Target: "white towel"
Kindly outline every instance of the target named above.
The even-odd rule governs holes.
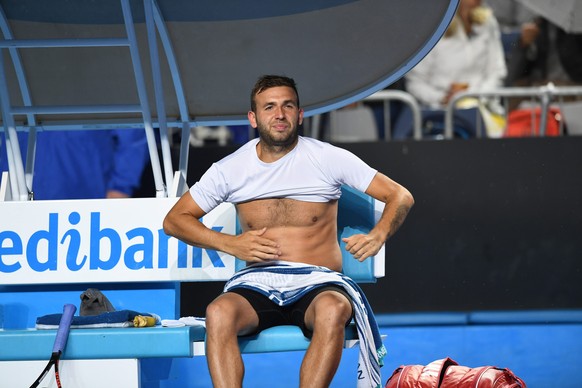
[[[175,327],[194,326],[198,326],[205,327],[205,318],[201,317],[195,317],[190,316],[186,317],[182,317],[177,320],[165,319],[161,321],[162,326],[167,327]]]

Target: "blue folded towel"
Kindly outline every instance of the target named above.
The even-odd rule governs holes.
[[[137,315],[146,316],[155,316],[148,313],[141,313],[130,310],[121,310],[119,311],[108,312],[92,316],[74,316],[71,324],[71,328],[90,328],[113,327],[129,327],[133,326],[133,320]],[[37,318],[36,323],[36,329],[53,329],[58,327],[62,314],[58,313],[56,314],[49,314]]]

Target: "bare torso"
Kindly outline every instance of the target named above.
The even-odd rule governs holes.
[[[240,224],[243,231],[267,229],[263,236],[279,243],[281,252],[280,260],[298,262],[314,265],[324,266],[333,270],[340,271],[342,264],[342,257],[337,238],[337,200],[323,203],[315,202],[306,202],[289,199],[265,199],[236,204]]]

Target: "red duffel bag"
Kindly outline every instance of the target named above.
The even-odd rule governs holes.
[[[525,382],[514,374],[512,371],[506,368],[499,368],[491,366],[487,366],[472,368],[461,366],[455,361],[449,358],[434,361],[426,366],[420,365],[413,365],[401,366],[395,370],[386,383],[385,388],[526,388]]]
[[[534,109],[519,109],[509,112],[506,131],[504,135],[506,137],[535,137],[540,135],[541,110],[539,107]],[[560,123],[562,120],[562,115],[560,109],[552,107],[548,109],[546,121],[545,136],[560,136]]]

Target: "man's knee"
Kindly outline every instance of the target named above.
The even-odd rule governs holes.
[[[225,313],[225,309],[223,305],[223,303],[216,301],[212,301],[206,308],[206,321],[215,319],[213,318],[218,318]]]
[[[351,319],[352,313],[352,306],[350,301],[342,294],[337,292],[329,291],[318,295],[314,301],[314,313],[315,323],[320,322],[325,322],[325,324],[336,324],[344,326]]]
[[[206,320],[207,334],[213,331],[223,334],[229,333],[242,334],[247,332],[258,325],[258,317],[248,302],[240,296],[235,294],[223,294],[208,305],[206,309]]]
[[[236,314],[236,306],[230,301],[226,298],[217,298],[208,305],[206,309],[206,321],[207,325],[211,328],[216,327],[221,327],[223,328],[229,324],[233,324],[235,320]]]

